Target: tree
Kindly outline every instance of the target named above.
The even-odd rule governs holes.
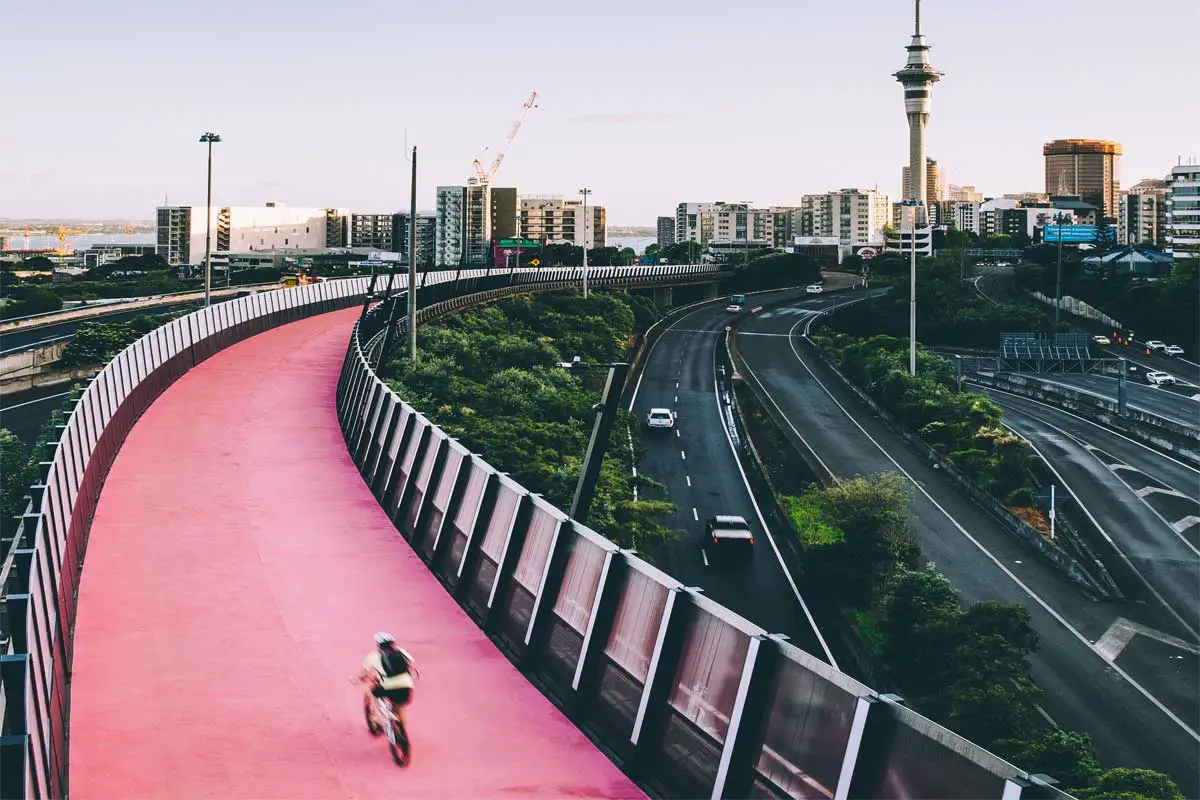
[[[643,255],[647,258],[659,258],[663,248],[656,242],[648,245]]]
[[[1006,759],[1028,772],[1046,774],[1058,780],[1060,785],[1075,790],[1093,786],[1100,772],[1098,757],[1093,742],[1088,734],[1060,729],[1050,729],[1031,741],[1007,741],[999,743],[999,749]]]
[[[945,679],[956,626],[962,614],[958,596],[948,580],[941,574],[932,570],[904,570],[899,571],[890,581],[881,608],[882,657],[898,684],[908,691],[921,696],[930,695]]]
[[[15,518],[24,512],[26,504],[24,496],[32,482],[28,467],[29,455],[21,441],[10,430],[0,428],[0,475],[4,476],[0,484],[0,514],[3,520],[0,529],[4,535],[9,535],[16,526]]]
[[[0,306],[0,318],[12,318],[55,311],[62,308],[62,301],[56,293],[42,286],[27,284],[20,284],[7,289],[5,293],[8,302]]]
[[[1166,774],[1146,769],[1115,768],[1102,773],[1094,787],[1079,790],[1074,793],[1081,800],[1183,800],[1183,796],[1175,783]]]

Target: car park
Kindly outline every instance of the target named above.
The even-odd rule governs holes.
[[[1169,384],[1174,386],[1177,382],[1175,377],[1167,372],[1159,371],[1152,371],[1146,373],[1145,377],[1148,383],[1158,386]]]
[[[669,409],[663,408],[652,408],[647,412],[646,419],[646,426],[651,429],[670,429],[674,427],[675,420],[673,412]]]
[[[1177,345],[1169,345],[1162,349],[1164,354],[1170,356],[1181,356],[1185,354],[1183,348]]]
[[[1168,346],[1164,342],[1157,340],[1151,340],[1146,343],[1146,348],[1150,350],[1159,350],[1164,349]]]
[[[1096,335],[1091,338],[1093,342],[1098,345],[1111,345],[1111,340],[1109,337],[1101,335]]]
[[[706,552],[711,552],[716,558],[731,559],[739,557],[746,557],[752,553],[755,540],[752,530],[744,517],[733,515],[718,515],[705,520],[705,544]]]
[[[811,284],[806,287],[806,292],[809,294],[819,294],[823,293],[823,286],[820,284]]]

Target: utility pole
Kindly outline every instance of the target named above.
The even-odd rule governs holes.
[[[417,236],[417,149],[415,144],[412,149],[412,162],[409,226],[409,264],[408,297],[408,348],[410,361],[417,361],[417,303],[416,288]]]
[[[588,262],[587,258],[588,240],[588,208],[587,201],[588,197],[591,192],[590,188],[582,188],[579,193],[583,196],[583,293],[585,300],[588,296]]]
[[[1053,543],[1055,539],[1056,508],[1055,495],[1055,484],[1050,484],[1050,506],[1049,513],[1050,539]]]
[[[211,132],[206,132],[200,137],[199,142],[207,144],[207,191],[206,214],[205,261],[205,275],[204,306],[209,307],[211,300],[211,215],[212,173],[212,145],[222,140],[218,134]]]

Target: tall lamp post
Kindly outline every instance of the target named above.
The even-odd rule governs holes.
[[[912,209],[911,219],[910,236],[911,241],[910,282],[910,374],[916,375],[916,356],[917,352],[916,335],[916,299],[917,227],[918,208],[923,204],[918,200],[906,200],[899,204]]]
[[[587,259],[588,243],[588,206],[587,201],[588,197],[591,192],[590,188],[582,188],[579,192],[583,197],[583,295],[585,299],[588,297],[588,263]]]
[[[586,524],[590,510],[604,457],[620,403],[620,398],[630,366],[628,362],[602,363],[587,363],[577,356],[570,362],[560,362],[558,366],[564,369],[582,371],[607,368],[608,372],[600,403],[594,407],[595,418],[591,435],[574,496],[569,511],[570,517],[578,522]]]
[[[218,134],[211,132],[206,132],[200,137],[199,142],[207,144],[207,190],[206,213],[205,262],[205,281],[204,304],[207,308],[210,304],[211,280],[211,205],[212,183],[212,145],[222,140]]]
[[[1054,333],[1056,336],[1059,330],[1061,301],[1062,256],[1063,238],[1062,226],[1064,222],[1070,218],[1066,213],[1057,213],[1054,218],[1056,224],[1057,246],[1056,289],[1055,304]]]

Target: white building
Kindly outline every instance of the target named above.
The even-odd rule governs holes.
[[[951,221],[952,227],[958,230],[969,232],[980,235],[980,203],[968,201],[951,202]]]
[[[279,252],[320,249],[346,246],[349,210],[336,208],[307,208],[291,207],[276,203],[268,203],[263,206],[239,207],[212,207],[211,252],[225,261],[229,253],[244,253],[260,251]],[[158,251],[169,264],[199,264],[204,260],[206,206],[163,206],[156,210]]]
[[[800,213],[800,230],[795,234],[802,237],[836,237],[845,245],[879,244],[883,242],[884,229],[889,224],[891,203],[887,195],[877,190],[849,188],[827,193],[803,195]]]
[[[675,220],[675,242],[697,241],[703,247],[713,236],[715,221],[713,214],[715,203],[707,203],[685,202],[677,205]]]
[[[564,200],[560,195],[530,195],[520,197],[520,230],[522,238],[542,240],[545,244],[569,244],[593,249],[606,246],[606,211],[603,206],[587,203],[587,214],[590,220],[585,226],[583,200]]]
[[[1166,239],[1166,209],[1167,191],[1165,187],[1157,191],[1129,192],[1121,194],[1119,201],[1119,218],[1118,233],[1120,243],[1131,245],[1139,244],[1154,247],[1164,247]]]
[[[971,185],[961,185],[949,184],[946,195],[947,200],[958,202],[965,202],[977,204],[983,202],[984,198],[983,194],[977,191],[975,186]]]
[[[1176,260],[1184,258],[1200,258],[1200,164],[1175,166],[1171,172],[1167,196],[1167,248],[1173,255]]]

